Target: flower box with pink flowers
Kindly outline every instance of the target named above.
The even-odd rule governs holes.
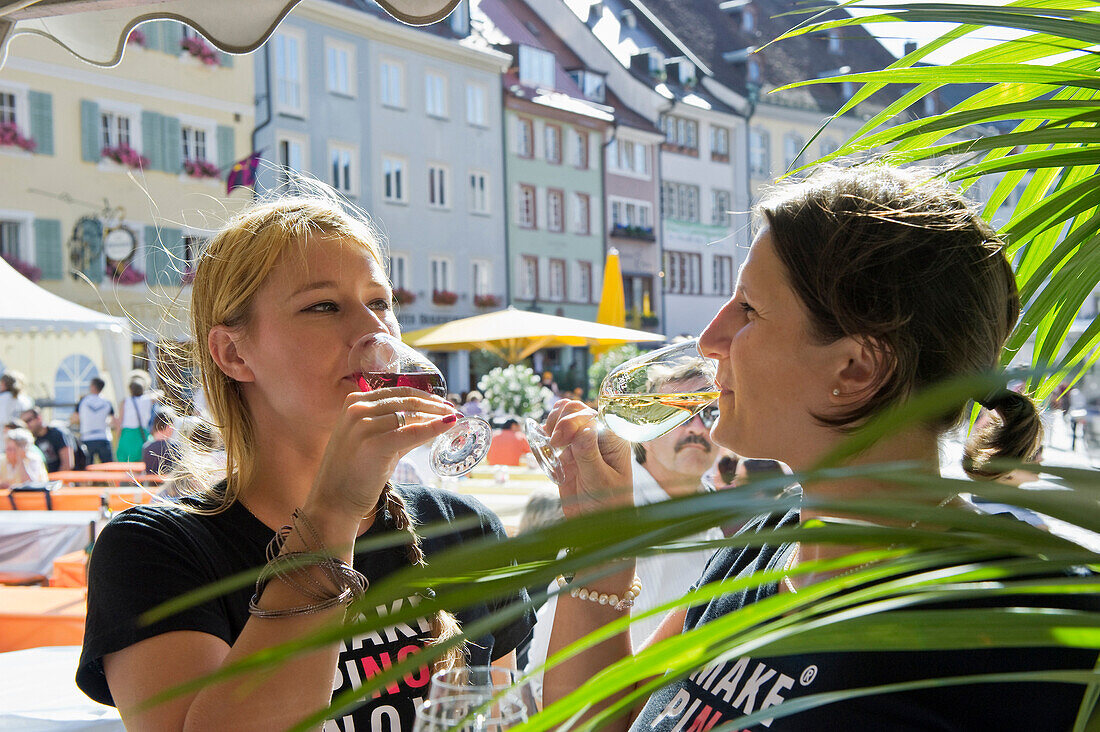
[[[499,306],[501,301],[498,296],[492,294],[474,295],[474,306],[481,308],[490,308]]]
[[[184,172],[190,177],[202,179],[205,178],[211,178],[215,179],[220,178],[220,170],[215,164],[205,160],[186,160],[183,163]]]
[[[181,41],[181,48],[200,61],[207,66],[218,66],[219,62],[216,51],[201,37],[193,36],[185,38]]]
[[[5,122],[0,124],[0,146],[11,146],[18,147],[28,152],[33,152],[36,147],[36,143],[33,139],[23,136],[14,122]]]
[[[432,303],[439,305],[452,305],[456,303],[459,295],[455,292],[443,290],[433,290],[432,297]]]
[[[122,144],[112,147],[104,147],[101,151],[101,155],[119,164],[132,168],[144,168],[148,166],[150,162],[148,158],[142,155],[127,144]]]

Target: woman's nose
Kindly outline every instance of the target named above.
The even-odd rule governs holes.
[[[721,308],[704,330],[699,338],[699,350],[705,356],[711,358],[719,358],[728,355],[728,347],[729,337],[726,333],[727,329],[728,311],[732,303],[732,300]]]

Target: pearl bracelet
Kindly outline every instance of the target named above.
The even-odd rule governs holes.
[[[602,593],[582,587],[575,587],[570,590],[570,596],[584,600],[589,600],[595,603],[612,607],[619,612],[627,610],[633,606],[635,599],[641,594],[642,584],[640,579],[636,574],[630,586],[621,598],[615,594]],[[556,579],[558,586],[563,589],[570,583],[560,574]]]

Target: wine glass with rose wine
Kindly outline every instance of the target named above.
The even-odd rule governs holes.
[[[700,354],[697,338],[646,353],[625,362],[610,372],[601,383],[597,404],[599,422],[625,440],[641,443],[656,439],[689,420],[714,402],[720,393],[715,381],[716,363]],[[550,447],[549,436],[537,421],[528,418],[525,423],[525,431],[532,453],[545,473],[558,483],[562,478],[558,451]]]
[[[439,369],[421,354],[396,337],[386,333],[372,333],[361,338],[352,349],[348,364],[355,374],[360,390],[365,391],[390,387],[412,387],[443,398],[447,395],[446,383]],[[490,425],[482,419],[461,417],[449,431],[436,438],[430,451],[430,465],[434,472],[443,477],[462,476],[474,468],[487,454],[492,434]]]

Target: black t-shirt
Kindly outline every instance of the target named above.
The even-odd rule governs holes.
[[[181,630],[207,632],[232,645],[249,619],[248,602],[254,589],[250,585],[142,628],[134,620],[144,611],[182,593],[265,563],[265,549],[275,533],[238,502],[218,515],[198,515],[169,504],[138,506],[118,514],[99,534],[90,559],[86,625],[83,649],[75,681],[90,698],[105,704],[114,704],[101,666],[103,656],[162,633]],[[344,640],[333,682],[334,696],[356,686],[423,647],[432,634],[427,619]],[[431,555],[451,546],[488,535],[506,536],[498,517],[473,498],[419,486],[397,486],[416,525],[426,526],[476,515],[479,525],[443,536],[424,537],[422,547],[430,563]],[[431,670],[422,667],[351,713],[353,727],[343,719],[336,721],[337,729],[383,729],[386,723],[393,732],[412,730],[416,700],[426,695]],[[535,616],[528,611],[522,618],[467,643],[468,663],[482,666],[509,653],[529,635]],[[354,555],[354,567],[372,581],[409,566],[405,544]],[[508,604],[528,601],[525,591],[512,597],[473,606],[454,612],[463,627]],[[384,510],[361,539],[394,530],[391,517]],[[416,596],[396,600],[390,612],[420,599]]]
[[[54,472],[60,470],[61,462],[60,454],[62,449],[69,446],[63,432],[56,427],[48,426],[45,433],[41,436],[36,436],[35,443],[44,455],[47,472]]]
[[[1067,648],[993,648],[966,651],[830,652],[773,657],[744,657],[708,666],[653,693],[631,729],[635,732],[655,730],[704,730],[799,697],[831,691],[857,689],[905,681],[989,673],[1055,669],[1093,669],[1097,652]],[[869,696],[832,703],[747,728],[754,730],[813,732],[868,730],[884,731],[973,730],[1065,731],[1072,727],[1085,687],[1075,684],[1038,682],[1030,683],[981,683]],[[791,545],[768,545],[759,549],[719,548],[697,586],[729,578],[746,577],[757,571],[782,569]],[[723,595],[710,602],[687,609],[684,627],[685,632],[778,592],[775,583]],[[995,605],[1019,606],[1052,600],[999,599]],[[798,522],[798,513],[793,510],[771,525],[790,526]],[[764,519],[758,519],[746,529],[767,530]],[[980,607],[991,607],[994,603],[984,599]],[[969,607],[961,603],[952,603],[949,607]],[[1087,609],[1098,610],[1094,600]]]

